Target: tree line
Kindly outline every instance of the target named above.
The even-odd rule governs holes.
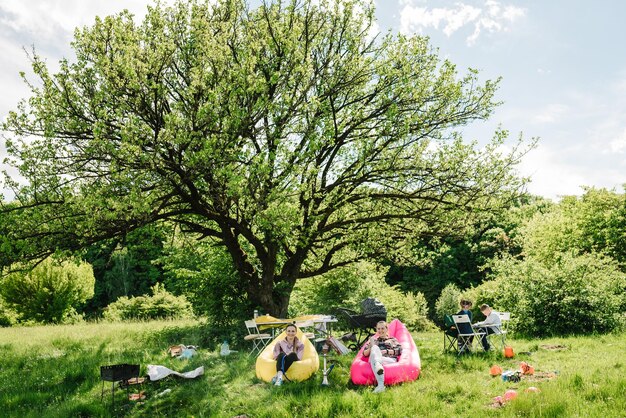
[[[519,320],[518,331],[533,335],[548,335],[566,333],[605,332],[616,328],[625,311],[626,273],[623,232],[626,228],[626,194],[589,187],[581,197],[567,196],[557,203],[538,197],[527,197],[467,230],[463,236],[450,236],[415,242],[402,259],[376,258],[298,282],[294,290],[289,313],[295,315],[313,312],[326,312],[334,306],[344,306],[358,309],[360,300],[371,295],[383,299],[392,315],[401,317],[416,329],[426,329],[429,321],[439,322],[443,314],[455,310],[460,296],[517,313]],[[93,277],[76,280],[75,288],[89,284],[93,290],[86,298],[67,300],[66,313],[50,310],[58,316],[47,316],[43,310],[37,313],[37,293],[31,289],[33,303],[27,304],[28,296],[10,289],[24,289],[24,276],[7,275],[2,281],[0,304],[4,325],[9,325],[10,311],[19,311],[22,319],[56,323],[71,311],[88,317],[101,316],[105,308],[120,298],[150,294],[150,288],[158,282],[174,295],[184,296],[197,315],[211,318],[212,323],[227,327],[235,321],[248,317],[256,305],[238,290],[239,277],[227,252],[209,241],[196,239],[173,228],[158,228],[152,225],[136,231],[122,243],[110,243],[116,250],[103,253],[101,243],[76,253],[76,257],[93,266]],[[56,291],[60,299],[65,300],[67,287],[59,286]],[[49,307],[60,305],[48,302]]]

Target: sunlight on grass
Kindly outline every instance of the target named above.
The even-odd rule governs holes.
[[[103,386],[99,376],[99,367],[104,364],[128,363],[141,364],[141,373],[145,375],[147,364],[160,364],[178,371],[188,371],[204,365],[206,374],[196,379],[168,378],[142,385],[148,398],[139,404],[126,401],[122,390],[115,389],[116,415],[129,417],[156,416],[232,417],[245,414],[249,417],[339,417],[374,416],[413,417],[417,416],[442,417],[475,415],[506,417],[619,416],[626,409],[623,352],[622,342],[625,334],[510,341],[517,355],[512,359],[505,359],[498,353],[478,353],[460,358],[442,352],[441,335],[436,332],[414,334],[422,359],[422,375],[418,381],[388,388],[383,394],[373,394],[370,387],[360,387],[349,384],[349,368],[353,356],[331,356],[337,365],[330,377],[330,387],[320,387],[321,373],[303,383],[287,383],[281,387],[273,387],[256,379],[253,359],[244,352],[221,358],[214,347],[200,348],[198,355],[186,360],[171,358],[165,350],[174,343],[198,344],[202,339],[203,325],[192,321],[154,321],[130,323],[104,323],[58,326],[5,328],[0,335],[0,407],[6,417],[26,417],[111,416],[111,383],[105,382],[103,401],[99,400]],[[490,366],[497,363],[505,370],[518,368],[521,360],[534,366],[537,374],[516,384],[489,375]],[[492,399],[510,389],[517,390],[518,397],[500,408],[492,407]],[[541,393],[524,393],[529,386],[539,387]]]

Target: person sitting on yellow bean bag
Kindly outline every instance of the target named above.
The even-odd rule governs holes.
[[[256,364],[256,373],[257,377],[267,382],[270,382],[277,386],[281,385],[285,376],[288,380],[299,381],[307,380],[319,367],[319,359],[316,351],[312,344],[304,334],[297,328],[295,324],[290,324],[286,328],[277,338],[264,349],[257,359]]]

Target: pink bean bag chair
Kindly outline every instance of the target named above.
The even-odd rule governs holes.
[[[411,335],[405,326],[397,319],[395,319],[388,324],[389,335],[396,338],[402,346],[402,353],[397,363],[384,365],[384,385],[390,385],[397,384],[406,381],[412,381],[418,378],[421,370],[421,364],[419,353]],[[350,371],[351,379],[354,384],[363,385],[369,385],[377,383],[369,362],[369,358],[363,355],[364,347],[363,345],[352,363]]]

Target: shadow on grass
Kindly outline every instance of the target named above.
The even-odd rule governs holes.
[[[34,416],[51,416],[55,407],[90,393],[99,382],[99,364],[105,344],[95,348],[91,347],[87,348],[84,344],[71,341],[56,340],[54,344],[55,350],[48,353],[40,353],[35,350],[23,352],[16,350],[2,357],[0,365],[0,401],[3,416],[17,416],[21,417]]]

